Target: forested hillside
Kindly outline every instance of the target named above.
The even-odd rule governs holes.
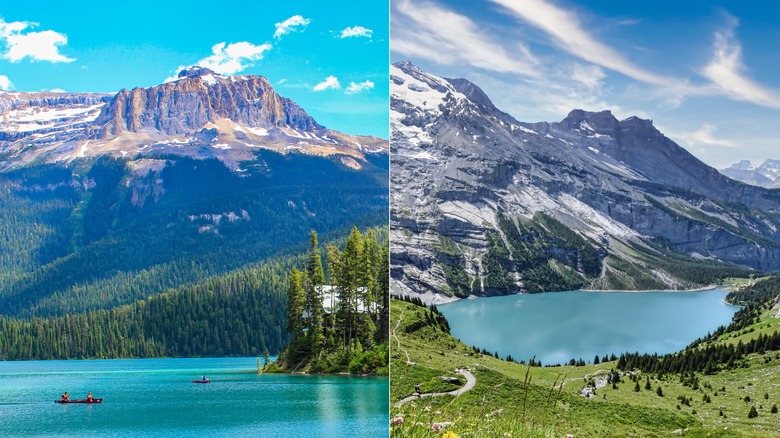
[[[178,156],[160,156],[143,163],[143,171],[138,171],[139,162],[107,157],[75,161],[68,166],[36,165],[0,173],[0,304],[0,359],[250,355],[281,352],[286,346],[285,319],[287,275],[306,248],[306,235],[316,229],[328,243],[345,239],[352,225],[364,229],[385,223],[387,212],[387,155],[370,155],[359,171],[349,168],[337,159],[259,151],[253,161],[243,162],[237,171],[214,159],[199,160]]]

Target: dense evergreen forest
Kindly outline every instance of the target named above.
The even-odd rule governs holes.
[[[304,262],[305,236],[314,228],[332,245],[343,244],[353,224],[363,229],[387,223],[387,156],[369,156],[361,171],[346,168],[336,159],[260,151],[255,161],[242,163],[243,172],[232,171],[219,161],[159,156],[147,170],[137,171],[137,163],[107,157],[77,161],[68,166],[36,165],[0,174],[0,309],[0,360],[123,357],[250,355],[282,352],[290,339],[284,328],[289,269]],[[372,231],[386,236],[384,227]]]
[[[41,166],[0,174],[0,314],[11,316],[55,316],[102,308],[108,309],[135,301],[184,284],[190,284],[265,259],[294,244],[312,229],[328,232],[347,225],[372,226],[386,222],[387,200],[387,162],[373,157],[361,173],[345,168],[334,160],[291,154],[285,156],[270,152],[260,153],[256,162],[246,163],[247,172],[232,172],[217,160],[197,160],[180,157],[160,157],[162,169],[138,175],[127,162],[106,157],[74,167]]]
[[[316,232],[311,232],[308,259],[302,269],[295,267],[290,271],[287,299],[287,331],[291,337],[290,345],[278,361],[289,371],[326,372],[339,372],[348,371],[354,374],[388,374],[389,262],[389,246],[386,238],[381,245],[374,230],[368,230],[364,235],[354,226],[342,249],[335,245],[328,245],[325,250],[327,271],[322,261],[322,253]]]

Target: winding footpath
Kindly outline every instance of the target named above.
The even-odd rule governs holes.
[[[397,408],[410,401],[426,397],[434,397],[447,395],[451,395],[456,397],[472,389],[476,383],[476,378],[468,369],[456,369],[454,373],[462,375],[466,378],[466,384],[459,389],[447,392],[431,393],[413,394],[398,401],[394,406]]]
[[[398,349],[399,349],[404,352],[405,356],[406,354],[407,364],[414,365],[414,363],[410,361],[410,357],[407,351],[402,347],[399,339],[396,335],[396,332],[398,327],[403,319],[403,309],[395,326],[392,330],[392,337],[396,339]]]
[[[398,401],[394,406],[399,407],[408,402],[414,400],[424,397],[432,397],[448,395],[452,395],[456,397],[472,389],[476,383],[476,378],[468,369],[456,369],[454,373],[462,375],[466,378],[466,384],[459,389],[447,392],[417,394],[413,394]],[[391,335],[396,341],[398,349],[404,352],[408,365],[415,365],[415,363],[410,360],[410,357],[406,349],[401,346],[400,339],[396,336],[396,332],[403,318],[403,310],[391,332]]]

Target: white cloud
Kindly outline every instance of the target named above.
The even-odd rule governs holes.
[[[693,132],[688,132],[677,134],[677,136],[690,146],[699,146],[703,145],[710,146],[717,146],[731,148],[736,148],[740,146],[733,141],[728,139],[726,139],[717,137],[714,135],[717,128],[714,124],[705,123],[697,130]]]
[[[13,89],[13,84],[10,80],[8,76],[2,75],[0,75],[0,90],[4,90],[5,91]]]
[[[67,35],[50,30],[46,30],[38,32],[23,32],[38,25],[37,23],[21,22],[5,22],[0,17],[0,41],[4,42],[8,49],[1,57],[15,63],[27,58],[33,61],[64,62],[72,62],[76,59],[67,57],[59,53],[59,47],[67,44]]]
[[[351,82],[346,89],[346,94],[353,94],[361,92],[367,90],[373,89],[375,84],[371,80],[366,80],[360,83]]]
[[[596,40],[581,27],[578,18],[573,12],[559,8],[543,0],[525,0],[521,1],[507,0],[490,0],[504,7],[519,18],[531,25],[547,33],[558,47],[574,56],[617,72],[642,82],[666,86],[672,80],[645,70],[633,64],[616,51]]]
[[[596,65],[584,65],[577,63],[572,67],[571,76],[574,80],[590,88],[595,88],[600,86],[606,75],[602,68]]]
[[[317,84],[313,87],[313,91],[321,91],[329,89],[340,89],[341,86],[338,80],[335,76],[328,76],[325,80]]]
[[[400,0],[395,3],[396,10],[391,21],[393,40],[391,51],[410,57],[424,59],[442,65],[470,65],[481,69],[503,73],[511,73],[534,77],[539,75],[537,68],[538,62],[527,47],[517,42],[509,51],[502,44],[487,37],[487,32],[467,17],[428,1],[414,2],[410,0]]]
[[[373,32],[373,30],[366,28],[362,26],[354,26],[345,28],[341,31],[340,38],[357,37],[365,37],[371,39]]]
[[[312,20],[305,18],[300,15],[295,15],[281,22],[275,24],[276,30],[274,34],[274,38],[278,39],[282,37],[283,35],[305,28]]]
[[[737,19],[731,16],[727,16],[728,23],[725,28],[715,33],[715,38],[713,46],[713,57],[708,65],[703,69],[702,74],[713,82],[721,92],[735,100],[746,101],[759,105],[772,108],[780,108],[780,92],[768,89],[743,75],[746,69],[742,61],[742,46],[735,38],[734,30],[738,24]]]
[[[263,59],[264,54],[273,47],[268,43],[257,45],[247,42],[242,42],[232,43],[228,45],[224,42],[212,46],[212,55],[202,59],[194,64],[199,66],[208,68],[219,74],[231,75],[239,72],[253,65],[254,62]],[[177,79],[177,76],[173,76],[166,79],[167,82]],[[176,73],[186,68],[186,66],[181,66],[177,69]]]

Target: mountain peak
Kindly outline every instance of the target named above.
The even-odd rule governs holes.
[[[208,75],[219,75],[212,70],[208,68],[199,66],[191,66],[184,69],[179,72],[178,78],[189,77],[196,77]]]
[[[569,129],[578,129],[583,128],[593,130],[615,130],[619,125],[619,123],[610,110],[605,110],[598,112],[591,112],[580,109],[573,109],[559,124]]]

